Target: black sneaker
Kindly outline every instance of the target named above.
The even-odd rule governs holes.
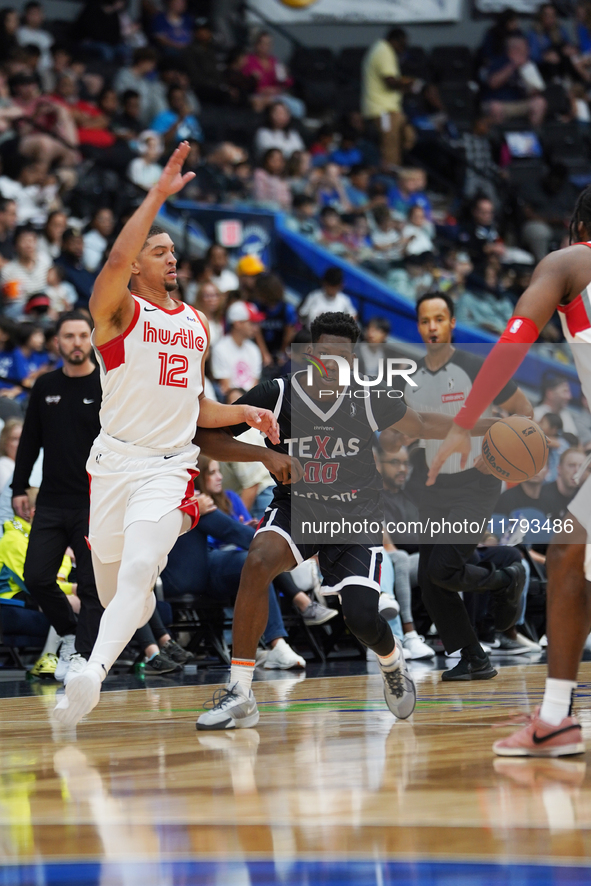
[[[195,660],[195,655],[182,647],[175,641],[171,639],[160,650],[171,660],[182,665]]]
[[[162,675],[175,672],[182,671],[182,665],[170,659],[167,655],[161,652],[144,664],[144,671],[145,675]]]
[[[511,581],[508,587],[492,593],[495,626],[498,631],[505,631],[512,627],[516,622],[520,609],[523,591],[526,579],[526,571],[523,563],[516,563],[504,568],[506,572],[510,575]]]
[[[458,664],[453,668],[442,672],[442,681],[460,681],[483,680],[491,679],[497,675],[497,671],[492,666],[488,657],[481,658],[473,656],[462,656]]]

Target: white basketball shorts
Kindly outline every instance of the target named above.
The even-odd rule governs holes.
[[[194,445],[166,454],[155,454],[151,451],[113,439],[101,431],[91,450],[87,464],[90,486],[90,517],[88,541],[91,549],[104,564],[121,560],[125,530],[133,523],[139,521],[157,522],[168,513],[178,508],[191,516],[192,527],[196,525],[199,515],[197,503],[192,501],[194,494],[194,479],[198,473],[196,466],[199,449]]]

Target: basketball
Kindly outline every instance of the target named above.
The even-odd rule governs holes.
[[[291,8],[306,8],[311,6],[319,0],[278,0],[282,5],[287,6]]]
[[[530,479],[544,467],[548,458],[548,447],[545,435],[535,422],[523,416],[515,415],[498,421],[490,427],[483,440],[482,447],[482,457],[492,472],[500,479],[512,482],[520,482]]]

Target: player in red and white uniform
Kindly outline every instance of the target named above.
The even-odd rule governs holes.
[[[163,202],[193,178],[194,173],[181,174],[190,145],[182,143],[172,155],[160,178],[119,235],[97,279],[89,305],[94,322],[93,343],[100,363],[102,387],[101,431],[92,448],[87,465],[91,486],[89,539],[98,592],[105,609],[94,649],[84,671],[71,677],[54,716],[65,725],[74,725],[98,704],[102,681],[137,629],[151,618],[156,603],[152,587],[179,535],[195,525],[199,516],[193,486],[199,449],[192,442],[197,426],[215,428],[245,421],[278,442],[278,424],[271,411],[242,406],[225,406],[203,397],[203,364],[207,352],[209,332],[206,317],[169,295],[177,289],[175,246],[167,233],[152,224]],[[260,447],[252,447],[257,454],[252,460],[260,460]]]
[[[454,452],[470,453],[469,428],[513,375],[541,330],[558,309],[565,337],[570,343],[584,393],[588,399],[591,395],[591,189],[587,186],[578,199],[571,224],[571,240],[581,241],[546,256],[536,268],[530,285],[520,298],[505,331],[483,365],[464,407],[459,413],[430,470],[428,484],[433,482],[445,460]],[[569,505],[568,519],[572,520],[573,531],[564,531],[553,539],[547,554],[548,587],[547,592],[548,676],[542,705],[524,728],[494,744],[493,751],[501,756],[560,756],[581,753],[585,750],[580,723],[573,714],[572,707],[578,671],[586,638],[591,628],[591,477],[583,484]]]

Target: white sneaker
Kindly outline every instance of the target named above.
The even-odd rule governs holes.
[[[72,677],[83,672],[87,665],[87,661],[80,653],[73,653],[70,658],[69,667],[63,681],[65,687]]]
[[[63,637],[59,653],[58,664],[57,664],[54,676],[58,682],[63,682],[69,668],[71,656],[76,653],[75,644],[75,635],[67,635]]]
[[[306,668],[306,662],[304,658],[300,656],[286,643],[285,639],[280,638],[274,648],[268,651],[266,655],[257,657],[257,664],[261,664],[266,669],[276,669],[287,670],[293,668]]]
[[[541,652],[542,648],[540,644],[535,642],[531,640],[527,637],[518,632],[516,633],[516,639],[519,644],[524,646],[528,648],[532,652]]]
[[[548,642],[547,635],[545,634],[540,638],[539,643],[540,647],[545,648],[548,646]],[[585,648],[588,648],[586,644],[585,643]]]
[[[423,638],[419,636],[416,630],[404,634],[403,647],[406,659],[406,652],[409,652],[408,658],[415,660],[434,658],[436,653],[429,645],[425,643]]]
[[[397,600],[392,596],[382,591],[379,596],[379,606],[378,604],[379,611],[383,616],[388,621],[397,617],[400,611],[400,608]]]
[[[398,649],[399,655],[393,667],[387,670],[380,666],[384,683],[384,697],[389,710],[399,719],[407,719],[412,713],[416,704],[416,691],[415,684],[404,658],[402,645],[399,639],[395,637],[396,648]]]
[[[53,717],[64,726],[70,727],[76,726],[81,719],[92,711],[99,701],[102,682],[98,674],[93,668],[87,667],[83,672],[72,677],[65,690],[65,694],[58,703],[53,712]]]
[[[251,689],[248,696],[243,695],[240,684],[236,683],[232,686],[226,686],[215,691],[211,701],[206,703],[205,707],[209,708],[205,713],[201,714],[196,723],[196,730],[223,730],[239,728],[249,728],[255,726],[259,719],[259,713],[254,695]]]

